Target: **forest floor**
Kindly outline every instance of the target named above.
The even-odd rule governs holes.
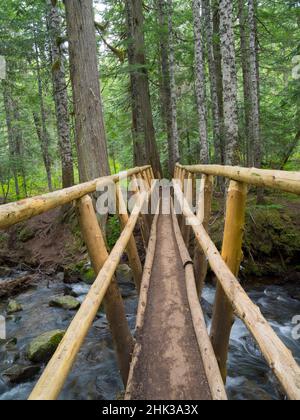
[[[244,255],[241,272],[241,279],[254,282],[272,280],[281,283],[292,281],[300,282],[300,198],[293,195],[277,193],[266,194],[265,205],[256,205],[255,195],[250,194],[247,208],[245,236],[243,251]],[[77,221],[75,211],[71,208],[66,212],[57,209],[15,226],[5,231],[0,231],[0,266],[14,267],[19,266],[22,270],[30,268],[50,275],[59,272],[64,273],[65,282],[72,282],[83,279],[92,281],[94,275],[90,267],[88,256]],[[210,227],[210,233],[217,247],[221,250],[224,225],[223,197],[216,195],[214,199]],[[112,217],[109,222],[107,236],[111,248],[120,235],[120,228],[116,217]],[[137,229],[136,234],[139,251],[143,261],[145,257],[141,238]],[[191,239],[191,251],[195,240]]]

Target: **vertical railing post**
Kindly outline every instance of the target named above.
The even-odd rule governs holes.
[[[193,204],[193,184],[194,176],[190,171],[188,174],[186,189],[185,193],[185,197],[187,201],[192,208]],[[187,223],[186,219],[184,217],[183,220],[183,237],[186,245],[189,250],[189,246],[191,231],[191,227]]]
[[[198,200],[197,215],[199,221],[203,226],[208,233],[209,227],[209,222],[211,214],[211,210],[214,178],[211,176],[203,175],[201,181],[199,196]],[[208,262],[204,252],[200,247],[197,240],[195,243],[195,247],[194,264],[196,284],[197,290],[200,298],[201,297],[207,274],[208,266]]]
[[[242,246],[244,231],[246,203],[247,197],[247,185],[240,182],[231,181],[228,192],[226,211],[226,217],[222,253],[222,257],[234,275],[237,277],[239,272],[240,266],[242,259]],[[218,281],[214,308],[211,332],[211,338],[213,346],[220,368],[221,373],[224,381],[226,384],[227,372],[227,363],[230,335],[234,319],[234,315],[232,306],[226,296],[220,283]]]
[[[132,235],[129,241],[126,249],[130,267],[131,267],[133,274],[135,285],[139,293],[140,291],[142,276],[143,271],[134,236]],[[124,200],[121,187],[119,183],[116,183],[116,193],[118,214],[122,228],[124,229],[128,222],[129,218],[128,212],[127,210],[127,206]]]
[[[145,215],[141,214],[139,218],[139,223],[142,236],[145,250],[147,250],[149,240],[150,236],[150,230],[148,225],[148,221],[146,219]],[[136,177],[136,175],[132,176],[132,180],[134,192],[139,195],[140,195],[140,191],[139,186],[138,179],[141,179],[141,177]]]
[[[119,366],[124,385],[128,384],[127,383],[133,347],[133,339],[129,328],[121,295],[115,278],[113,278],[105,296],[104,304],[107,317],[116,349]],[[77,201],[78,214],[83,235],[89,254],[92,265],[96,275],[100,272],[104,264],[108,257],[108,254],[104,238],[95,213],[92,200],[88,195]]]
[[[185,181],[187,177],[188,174],[186,170],[184,168],[182,169],[181,178],[182,190],[185,197],[186,191],[186,186]],[[183,237],[184,235],[186,224],[185,218],[183,214],[182,214],[179,220],[181,222],[179,223],[182,234]]]

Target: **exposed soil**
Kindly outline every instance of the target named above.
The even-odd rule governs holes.
[[[85,251],[82,242],[77,234],[77,222],[75,213],[71,208],[66,213],[62,213],[62,209],[55,209],[39,216],[35,217],[28,221],[17,225],[9,229],[5,232],[1,231],[0,263],[5,263],[10,265],[23,264],[33,267],[39,267],[42,269],[51,269],[55,270],[81,259]]]
[[[133,373],[132,399],[137,400],[212,400],[195,334],[188,302],[185,281],[185,274],[173,229],[172,217],[161,215],[158,220],[157,231],[157,243],[150,283],[144,325],[137,339],[142,349]],[[147,331],[147,334],[143,334],[143,330]]]

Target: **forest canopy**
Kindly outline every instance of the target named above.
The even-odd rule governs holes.
[[[235,164],[277,169],[298,170],[300,157],[300,2],[295,0],[179,0],[95,0],[85,41],[88,48],[86,58],[75,53],[76,31],[80,31],[70,17],[76,13],[69,1],[43,0],[8,0],[0,3],[0,53],[2,66],[6,61],[6,77],[1,76],[0,93],[0,197],[1,203],[72,185],[80,180],[150,162],[157,171],[169,176],[178,160],[183,164],[206,163]],[[81,65],[97,69],[99,77],[92,82],[99,93],[99,107],[90,118],[96,120],[103,110],[104,124],[86,129],[79,117],[81,112],[77,98],[82,98],[82,106],[86,103],[76,84],[76,73],[80,71]],[[91,145],[79,146],[80,132],[83,137],[92,136],[95,131],[96,142],[100,141],[99,154],[99,174],[92,170],[86,172],[82,162],[92,158],[86,153]],[[95,33],[97,65],[93,61],[93,37]],[[92,1],[86,0],[86,7],[92,6]]]

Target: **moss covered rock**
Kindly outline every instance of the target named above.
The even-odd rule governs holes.
[[[10,315],[15,313],[20,312],[23,310],[22,305],[18,303],[18,302],[14,300],[10,300],[7,307],[7,314]]]
[[[31,361],[35,363],[46,362],[50,359],[56,350],[63,337],[65,332],[61,330],[55,330],[53,331],[47,332],[39,336],[32,341],[29,345],[27,351],[27,358]]]
[[[35,234],[34,230],[30,228],[30,227],[26,225],[27,226],[22,227],[19,232],[18,235],[18,237],[19,241],[24,243],[32,239],[35,235]]]
[[[118,280],[123,281],[132,281],[133,279],[133,273],[130,267],[126,264],[123,264],[119,265],[116,272]]]
[[[49,306],[62,308],[68,310],[75,310],[79,308],[80,307],[80,303],[75,297],[69,296],[60,296],[56,297],[49,302]]]

